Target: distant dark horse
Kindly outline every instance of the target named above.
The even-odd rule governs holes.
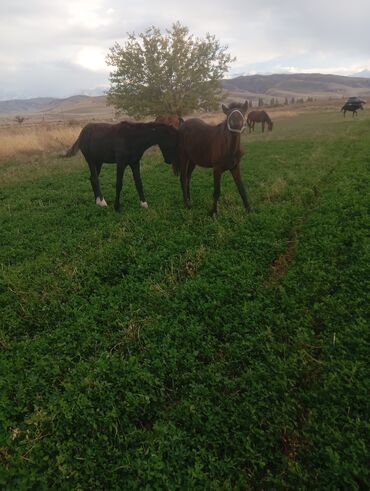
[[[174,167],[175,173],[180,174],[181,183],[185,207],[189,207],[190,190],[189,185],[192,173],[196,165],[203,167],[213,168],[214,183],[213,204],[209,214],[213,215],[217,214],[217,207],[220,194],[222,173],[229,170],[233,176],[246,210],[250,212],[250,207],[245,189],[240,174],[240,160],[243,154],[240,143],[240,135],[245,127],[245,116],[248,106],[247,100],[244,104],[233,103],[228,106],[221,105],[223,110],[227,117],[225,121],[216,126],[210,125],[199,119],[188,119],[179,128],[180,137],[179,144],[179,157]]]
[[[273,123],[269,116],[266,112],[262,110],[263,111],[252,111],[248,114],[247,119],[247,124],[249,128],[249,132],[254,131],[255,122],[256,123],[262,123],[262,132],[264,132],[265,127],[265,123],[267,123],[268,129],[270,131],[272,131],[273,127]]]
[[[145,150],[154,145],[158,144],[166,163],[170,164],[174,162],[177,153],[178,139],[178,130],[171,126],[158,123],[138,123],[122,122],[117,124],[93,123],[86,125],[82,130],[77,140],[64,156],[71,157],[81,150],[89,166],[90,172],[90,179],[95,197],[96,205],[107,206],[99,185],[99,175],[103,163],[117,163],[115,210],[120,210],[120,196],[125,168],[129,165],[132,170],[136,188],[140,199],[140,205],[144,208],[148,207],[144,194],[140,171],[140,160]]]
[[[161,123],[174,126],[175,128],[179,128],[184,121],[184,119],[183,118],[176,115],[170,114],[164,114],[156,117],[155,122]]]
[[[363,110],[363,108],[362,103],[348,103],[348,102],[341,108],[341,112],[343,111],[345,117],[346,112],[352,112],[352,116],[354,117],[354,115],[358,116],[357,110],[359,109]]]

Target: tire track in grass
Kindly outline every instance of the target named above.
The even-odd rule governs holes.
[[[316,261],[317,248],[305,249],[305,244],[318,240],[314,237],[319,234],[321,242],[334,239],[329,235],[331,231],[339,237],[334,241],[335,255],[341,256],[343,247],[341,233],[341,227],[345,228],[346,224],[338,217],[345,209],[350,207],[351,201],[340,189],[346,189],[347,193],[358,192],[358,188],[366,188],[360,177],[354,176],[349,184],[343,164],[335,167],[326,175],[319,189],[321,198],[310,207],[304,220],[299,226],[299,241],[294,244],[296,253],[293,262],[285,262],[283,273],[274,278],[273,286],[279,288],[279,284],[292,286],[296,284],[301,310],[305,309],[312,331],[311,335],[307,332],[302,340],[298,335],[296,341],[292,340],[298,355],[301,359],[303,368],[298,371],[294,385],[300,409],[296,416],[296,421],[292,428],[283,432],[281,439],[281,447],[288,461],[285,477],[292,487],[302,484],[312,472],[308,464],[317,450],[322,456],[322,462],[316,461],[319,471],[316,486],[333,485],[333,475],[325,483],[325,451],[320,440],[320,430],[312,427],[312,412],[315,405],[310,399],[310,393],[313,401],[317,398],[322,386],[328,383],[328,373],[332,372],[331,378],[336,373],[331,364],[335,359],[336,332],[339,328],[319,320],[320,293],[316,292],[314,304],[311,296],[300,291],[299,284],[306,285],[310,283],[305,279],[308,261]],[[364,477],[363,472],[366,467],[365,461],[357,451],[349,460],[344,468],[338,474],[338,487],[346,480],[348,489],[357,489],[357,483],[361,489],[368,477]],[[331,284],[326,295],[336,297],[336,290],[344,287],[339,277],[335,277],[333,273],[339,274],[341,263],[327,253],[321,243],[321,249],[323,254],[320,275],[328,274],[328,280]],[[331,459],[335,454],[335,449],[341,446],[340,441],[333,436]],[[363,418],[366,413],[363,400],[359,399],[357,409]],[[316,286],[325,291],[329,288],[319,279]],[[359,174],[365,177],[363,161],[358,164]],[[336,374],[338,389],[343,391],[340,374]],[[326,473],[333,472],[334,460],[327,466]],[[327,428],[336,427],[336,422],[325,421]],[[338,196],[343,196],[343,202],[335,210]],[[329,406],[339,415],[341,413],[340,406]],[[289,259],[293,258],[291,243],[288,248]],[[315,416],[316,422],[323,428],[323,422]],[[352,301],[342,299],[345,306]],[[337,230],[333,229],[332,223],[337,222]],[[355,203],[361,203],[360,193]],[[331,445],[330,440],[326,438],[328,449]],[[310,488],[313,483],[307,480],[306,484]],[[327,210],[327,215],[323,214],[322,208]],[[356,431],[356,426],[352,424],[352,431]],[[325,221],[330,225],[325,229]],[[318,222],[317,217],[323,217]],[[328,328],[333,331],[327,333]],[[360,230],[361,221],[358,226]],[[357,260],[363,261],[361,257]]]

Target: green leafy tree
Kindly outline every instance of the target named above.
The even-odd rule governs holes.
[[[106,60],[108,65],[114,67],[110,75],[110,88],[108,92],[108,103],[134,117],[159,114],[164,112],[181,116],[196,109],[210,110],[218,107],[222,94],[220,82],[233,59],[227,51],[227,46],[222,46],[213,35],[208,34],[202,39],[189,34],[189,29],[178,22],[163,34],[157,27],[151,27],[139,35],[131,34],[123,47],[117,43],[110,49]]]

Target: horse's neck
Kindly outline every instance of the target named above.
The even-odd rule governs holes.
[[[143,141],[141,145],[143,150],[144,151],[151,147],[152,146],[157,145],[160,141],[160,139],[157,133],[150,130],[146,135],[146,137]]]
[[[227,127],[227,122],[226,120],[221,124],[220,128],[225,139],[227,143],[227,150],[229,154],[233,155],[239,150],[240,146],[240,133],[230,131]],[[222,141],[222,139],[219,140]]]

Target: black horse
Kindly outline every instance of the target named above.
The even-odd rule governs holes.
[[[145,199],[140,172],[140,160],[146,149],[154,145],[158,144],[166,163],[170,164],[174,162],[177,154],[178,138],[178,130],[171,126],[159,123],[140,123],[122,122],[117,124],[97,123],[92,123],[85,126],[73,146],[65,153],[64,157],[71,157],[81,150],[89,166],[90,172],[90,179],[95,197],[96,204],[100,206],[107,206],[99,185],[99,175],[103,163],[117,163],[115,210],[120,210],[120,196],[125,168],[129,165],[132,170],[136,188],[140,199],[140,207],[149,208]]]
[[[355,114],[358,115],[357,110],[359,109],[363,110],[363,106],[366,102],[362,100],[357,97],[349,97],[348,99],[341,109],[341,113],[343,110],[344,116],[344,118],[347,111],[352,112],[353,118]]]

